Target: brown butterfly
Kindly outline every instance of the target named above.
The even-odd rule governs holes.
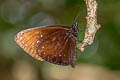
[[[78,34],[78,25],[76,21],[70,28],[66,26],[56,25],[48,26],[44,26],[33,28],[27,29],[22,31],[15,35],[15,40],[18,45],[26,52],[30,55],[38,60],[43,61],[44,61],[44,60],[55,64],[67,66],[70,65],[73,67],[75,66],[76,62],[76,42]]]

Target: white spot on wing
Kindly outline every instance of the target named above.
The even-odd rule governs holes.
[[[22,31],[18,34],[23,35],[24,32]]]
[[[43,54],[45,55],[47,53],[44,52]]]
[[[40,37],[43,37],[43,35],[40,35]]]
[[[37,40],[37,43],[41,42],[39,41],[41,40]]]
[[[42,46],[42,49],[46,47]]]
[[[60,43],[58,41],[58,46],[60,46]]]
[[[59,54],[59,57],[61,57],[61,54]]]
[[[48,55],[48,60],[50,58]]]

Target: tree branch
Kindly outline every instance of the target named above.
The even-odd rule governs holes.
[[[95,35],[97,31],[101,26],[98,24],[97,23],[97,4],[96,0],[85,0],[87,8],[87,18],[86,16],[87,23],[85,32],[85,36],[83,42],[79,44],[78,43],[78,47],[83,53],[85,46],[90,45],[93,43]]]

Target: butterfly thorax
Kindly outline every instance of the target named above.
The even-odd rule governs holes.
[[[77,22],[75,23],[74,23],[70,29],[70,33],[75,37],[77,38],[79,31],[78,30],[78,26]]]

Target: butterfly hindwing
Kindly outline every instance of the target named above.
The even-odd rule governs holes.
[[[43,41],[45,41],[42,39],[49,37],[49,35],[55,33],[57,31],[64,30],[65,28],[60,26],[60,27],[55,26],[57,27],[52,26],[49,26],[45,27],[41,27],[33,28],[25,30],[22,31],[17,34],[16,34],[15,38],[14,38],[17,44],[22,48],[24,48],[22,49],[33,57],[37,59],[38,60],[42,61],[45,60],[41,58],[38,54],[38,49],[37,51],[38,47],[39,46],[40,46],[42,42]]]

